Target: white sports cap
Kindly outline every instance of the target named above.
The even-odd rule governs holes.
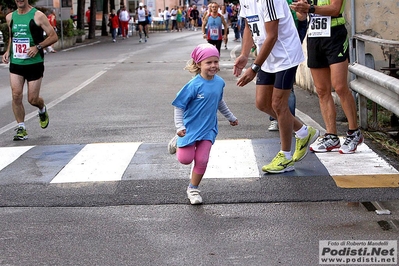
[[[145,5],[141,2],[140,1],[139,6],[143,7],[141,6],[143,6]]]

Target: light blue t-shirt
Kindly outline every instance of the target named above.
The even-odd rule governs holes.
[[[179,137],[177,141],[177,147],[183,147],[193,145],[196,141],[205,140],[210,140],[213,144],[218,133],[217,113],[219,103],[223,97],[223,90],[225,86],[225,83],[223,79],[216,74],[212,80],[207,80],[203,78],[198,74],[192,79],[178,92],[176,97],[172,104],[174,106],[184,110],[183,117],[183,122],[186,129],[186,135],[183,137]]]

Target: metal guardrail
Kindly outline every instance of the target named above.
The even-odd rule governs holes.
[[[360,126],[364,129],[368,128],[367,98],[399,116],[399,79],[393,77],[365,66],[366,64],[365,42],[369,42],[383,46],[399,49],[399,41],[386,40],[360,34],[357,34],[352,37],[356,40],[355,46],[356,50],[356,62],[349,65],[349,71],[355,75],[355,79],[349,83],[350,88],[359,94],[359,120]]]

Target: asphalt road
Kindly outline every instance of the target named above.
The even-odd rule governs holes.
[[[46,56],[46,70],[41,91],[50,112],[50,126],[45,131],[39,127],[35,109],[26,104],[28,140],[23,142],[12,142],[15,124],[11,108],[7,66],[0,65],[0,148],[33,147],[29,156],[25,154],[0,171],[0,224],[0,265],[184,265],[188,264],[211,265],[317,265],[319,261],[319,240],[398,240],[399,205],[396,188],[341,189],[337,187],[318,158],[312,153],[297,168],[296,174],[250,178],[203,179],[205,205],[190,207],[183,192],[188,181],[189,168],[180,165],[166,151],[166,144],[174,133],[172,100],[177,91],[191,78],[191,74],[183,69],[194,46],[203,42],[199,33],[186,31],[181,33],[151,33],[148,43],[138,43],[138,36],[112,43],[111,38],[99,37],[82,45]],[[252,140],[257,164],[261,167],[278,146],[278,132],[267,132],[268,118],[254,107],[254,83],[242,88],[235,86],[236,78],[231,74],[238,43],[230,41],[228,50],[222,50],[220,75],[226,80],[225,100],[239,120],[239,126],[232,128],[221,116],[218,140],[231,141],[242,139]],[[51,184],[52,174],[65,166],[57,163],[68,153],[74,155],[89,144],[143,143],[120,181],[75,182]],[[296,87],[298,116],[311,120],[314,125],[323,126],[316,95]],[[365,204],[354,205],[347,202],[366,202],[384,200],[378,208],[391,210],[391,215],[378,215]],[[345,121],[339,123],[340,134],[344,133]],[[310,176],[310,165],[315,168]]]

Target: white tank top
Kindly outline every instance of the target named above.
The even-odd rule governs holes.
[[[138,15],[138,21],[140,22],[144,22],[146,20],[145,15],[145,10],[143,9],[138,9],[137,13]]]
[[[227,10],[225,14],[223,14],[221,12],[221,10],[219,13],[223,16],[226,23],[228,23],[228,13]],[[224,29],[224,25],[222,23],[222,29]]]

